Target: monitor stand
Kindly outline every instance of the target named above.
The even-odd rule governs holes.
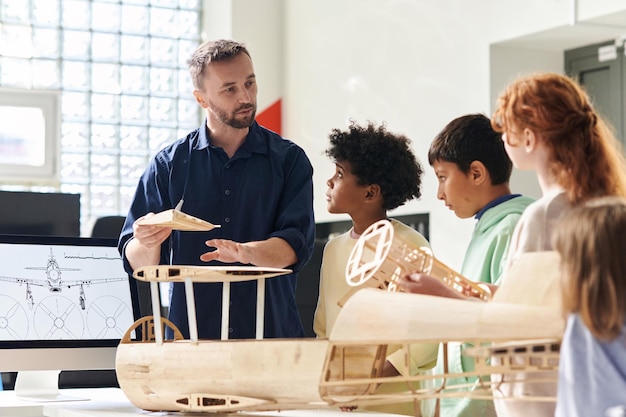
[[[39,371],[19,371],[15,382],[14,391],[16,396],[25,401],[39,402],[83,401],[90,399],[65,395],[61,394],[58,387],[58,383],[60,370],[43,370]]]

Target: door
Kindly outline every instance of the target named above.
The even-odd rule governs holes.
[[[624,100],[626,93],[626,59],[624,53],[624,44],[617,46],[613,40],[602,43],[565,51],[565,72],[580,82],[588,92],[597,110],[614,128],[616,135],[623,145],[626,144],[625,134],[626,130],[626,106]]]

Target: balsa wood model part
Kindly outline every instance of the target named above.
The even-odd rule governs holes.
[[[188,231],[209,231],[221,225],[215,225],[211,223],[184,213],[175,209],[170,209],[157,213],[150,217],[140,220],[140,223],[144,225],[153,225],[165,227],[170,227],[175,230]]]
[[[498,385],[507,384],[507,376],[521,371],[553,371],[558,364],[558,346],[564,327],[558,288],[559,260],[555,252],[531,253],[521,257],[503,280],[503,285],[492,298],[428,255],[421,255],[433,274],[448,277],[449,281],[463,292],[475,295],[479,300],[461,300],[391,291],[392,275],[418,269],[411,254],[416,250],[387,232],[386,225],[378,225],[362,235],[351,258],[346,279],[350,282],[358,278],[358,289],[346,301],[328,339],[263,339],[264,279],[277,279],[291,271],[254,267],[151,266],[135,271],[135,278],[151,281],[154,317],[143,317],[128,330],[117,349],[116,367],[119,385],[134,406],[151,411],[210,412],[256,411],[358,406],[450,397],[492,398],[492,373],[502,377],[493,379]],[[158,281],[185,281],[188,300],[193,300],[193,282],[224,282],[223,305],[228,306],[230,281],[258,279],[257,339],[227,340],[228,308],[222,313],[222,340],[198,340],[193,302],[188,303],[190,338],[185,340],[175,328],[176,340],[163,340],[164,328],[173,325],[159,314]],[[410,375],[409,370],[409,347],[414,343],[473,342],[476,370],[460,374],[428,374]],[[398,376],[382,377],[382,371],[388,345],[401,345],[406,361]],[[463,386],[451,384],[448,377],[480,376],[481,388],[470,392],[458,390]],[[406,391],[389,394],[376,394],[381,385],[399,382],[406,384]],[[142,340],[131,340],[135,329],[141,329]],[[492,366],[489,358],[499,356],[498,366]],[[366,283],[370,277],[375,284]],[[522,397],[510,400],[529,400]]]
[[[216,225],[188,214],[181,211],[184,201],[181,199],[174,209],[165,210],[143,219],[139,221],[139,224],[146,225],[152,225],[164,227],[170,227],[175,230],[186,231],[209,231],[220,227],[220,225]]]

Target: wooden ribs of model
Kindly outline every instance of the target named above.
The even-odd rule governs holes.
[[[490,301],[492,295],[488,287],[482,286],[450,268],[435,258],[428,247],[418,247],[399,236],[394,236],[393,225],[387,220],[381,220],[368,227],[358,240],[350,255],[346,268],[346,279],[349,285],[357,287],[369,282],[364,286],[375,287],[390,291],[396,291],[398,281],[402,276],[414,272],[421,272],[440,279],[446,284],[463,295],[485,301]]]
[[[134,271],[133,276],[137,279],[143,281],[176,282],[183,282],[187,279],[191,279],[195,282],[233,282],[248,281],[252,279],[268,278],[291,273],[291,269],[250,266],[206,266],[184,265],[158,265],[138,268]]]
[[[508,377],[522,371],[531,371],[539,383],[553,375],[558,362],[558,344],[564,330],[564,320],[561,310],[558,255],[553,252],[535,252],[519,257],[503,279],[503,283],[489,303],[367,288],[357,291],[342,308],[328,338],[263,339],[264,275],[257,275],[258,270],[242,267],[227,268],[233,274],[224,274],[224,267],[153,266],[142,269],[143,278],[151,283],[154,318],[142,318],[129,329],[117,349],[116,370],[120,387],[135,406],[150,411],[205,412],[257,411],[358,406],[404,402],[413,402],[419,415],[419,399],[460,397],[488,399],[493,397],[494,381],[500,387],[514,380]],[[192,281],[223,282],[222,334],[228,335],[229,287],[231,277],[259,280],[257,295],[257,339],[231,340],[198,340]],[[474,353],[477,365],[474,370],[461,373],[410,373],[411,345],[433,342],[470,342],[479,348]],[[160,316],[157,281],[181,281],[186,283],[190,338],[183,338],[181,332]],[[405,360],[399,376],[382,377],[382,370],[390,345],[400,346]],[[458,383],[461,378],[479,377],[481,388],[465,392],[466,384]],[[407,387],[403,392],[383,393],[380,389],[399,382]],[[165,325],[174,330],[174,340],[164,340]],[[132,332],[146,336],[133,341]],[[511,398],[517,400],[538,400],[524,396]],[[498,362],[488,360],[498,357]]]

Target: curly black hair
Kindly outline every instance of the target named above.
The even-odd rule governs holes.
[[[376,127],[371,121],[365,126],[359,126],[355,121],[351,121],[348,130],[333,129],[329,136],[331,145],[324,153],[335,162],[349,162],[353,173],[357,178],[359,185],[377,184],[381,189],[384,210],[391,210],[414,198],[419,199],[421,195],[421,177],[423,173],[423,168],[415,156],[410,146],[411,140],[403,135],[388,132],[384,123]]]

